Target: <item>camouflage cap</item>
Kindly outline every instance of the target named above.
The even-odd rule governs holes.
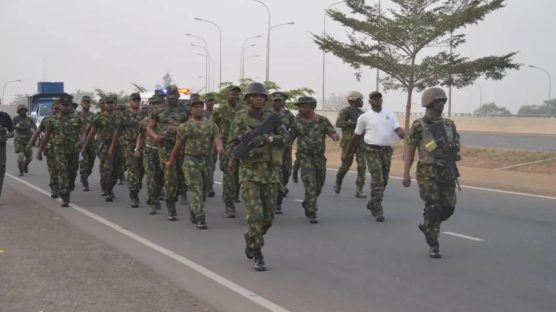
[[[16,111],[18,114],[20,110],[25,109],[23,110],[28,110],[27,106],[24,104],[19,104],[18,106],[17,104]]]
[[[207,93],[205,96],[205,100],[216,100],[217,98],[215,93]]]
[[[317,102],[315,98],[311,97],[302,96],[304,97],[300,97],[295,104],[295,105],[299,106],[304,105],[316,105]]]
[[[348,101],[362,100],[364,98],[363,94],[357,91],[352,91],[348,93],[347,98]]]
[[[91,101],[91,97],[89,96],[84,96],[81,98],[81,102],[86,101]]]
[[[73,97],[71,95],[67,94],[63,94],[62,96],[61,94],[59,101],[63,104],[71,104],[73,99]]]
[[[136,93],[132,93],[130,96],[130,99],[132,100],[139,99],[140,101],[141,97],[140,94],[135,92]]]
[[[117,102],[117,97],[113,95],[110,95],[105,97],[103,102],[105,103],[111,101],[115,103]]]
[[[241,92],[241,88],[237,86],[233,85],[231,85],[227,87],[226,90],[228,92],[234,91]]]
[[[204,106],[204,101],[200,100],[193,100],[190,104],[191,107],[196,106]]]
[[[163,98],[158,95],[154,94],[156,95],[151,96],[148,101],[150,105],[151,104],[155,103],[159,102],[157,103],[162,103],[164,102]]]
[[[273,99],[282,99],[280,100],[284,101],[288,99],[288,95],[286,93],[278,91],[277,91],[270,94]]]

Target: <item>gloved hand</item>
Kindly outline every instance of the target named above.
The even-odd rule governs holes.
[[[251,142],[251,144],[255,147],[260,147],[264,146],[267,141],[267,135],[265,134],[255,137]]]

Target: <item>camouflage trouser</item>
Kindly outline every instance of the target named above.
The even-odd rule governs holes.
[[[82,154],[82,158],[79,162],[79,171],[81,178],[82,179],[86,179],[91,175],[94,164],[96,158],[95,149],[95,144],[93,143],[89,145],[88,145],[83,155]]]
[[[25,148],[30,139],[31,138],[19,137],[14,140],[15,153],[17,154],[17,159],[18,167],[21,171],[22,170],[31,162],[32,158],[32,151],[31,149],[27,149]]]
[[[115,167],[116,173],[116,180],[121,179],[125,176],[126,169],[126,165],[123,148],[120,144],[116,149],[114,156],[114,162],[121,165]]]
[[[292,168],[292,175],[296,176],[298,173],[300,167],[299,152],[296,151],[295,160],[293,163]]]
[[[315,156],[302,153],[298,153],[299,156],[300,168],[301,179],[304,185],[305,191],[305,196],[304,201],[306,209],[306,216],[310,218],[316,217],[317,207],[317,199],[321,192],[325,181],[326,173],[326,158],[323,156]]]
[[[214,154],[210,156],[210,158],[209,162],[210,168],[206,172],[207,175],[205,179],[208,181],[206,185],[206,191],[213,189],[214,181],[214,174],[216,166],[216,162],[218,158],[218,154]]]
[[[123,152],[126,166],[128,174],[127,178],[128,186],[130,193],[139,192],[142,187],[142,182],[144,174],[143,160],[143,156],[135,157],[135,144],[128,143],[123,146]]]
[[[147,195],[147,204],[152,208],[160,208],[159,198],[162,194],[162,187],[164,183],[164,175],[159,158],[158,151],[157,149],[145,146],[142,159],[146,177]]]
[[[78,155],[77,151],[71,154],[59,153],[52,153],[49,155],[57,165],[56,171],[58,176],[59,194],[63,201],[69,201],[70,197],[70,193],[74,188],[75,179],[77,175],[78,165]]]
[[[120,161],[120,157],[121,153],[120,148],[116,148],[116,150],[113,158],[109,157],[109,153],[110,142],[106,142],[103,144],[99,144],[98,155],[100,163],[99,165],[100,177],[100,183],[102,190],[108,192],[112,192],[118,176],[119,171],[123,165]]]
[[[276,191],[279,184],[273,183],[264,183],[249,181],[245,181],[241,183],[241,191],[243,199],[245,203],[246,219],[248,227],[248,231],[245,234],[246,246],[253,249],[260,249],[264,244],[264,236],[272,225],[274,217],[274,211],[276,204]]]
[[[418,182],[420,197],[425,203],[423,226],[428,245],[438,245],[438,239],[440,231],[440,223],[448,219],[454,212],[456,201],[456,195],[455,190],[456,186],[455,181],[451,177],[449,170],[444,166],[418,163],[416,171],[416,177]]]
[[[225,155],[223,152],[220,157],[220,168],[223,173],[223,181],[222,185],[223,187],[222,196],[225,206],[227,210],[233,206],[234,198],[236,198],[238,188],[239,184],[238,170],[230,171],[228,167],[229,155]]]
[[[48,148],[45,152],[45,153],[47,160],[47,165],[49,176],[49,185],[51,189],[56,188],[58,188],[59,184],[58,178],[57,165],[55,158],[51,156],[49,151]]]
[[[204,202],[206,198],[206,189],[209,182],[207,178],[211,169],[212,157],[200,157],[185,155],[183,163],[183,171],[185,182],[188,187],[188,189],[191,193],[191,199],[189,205],[190,214],[197,222],[205,220]]]
[[[164,173],[164,186],[166,194],[166,202],[176,202],[178,197],[178,192],[184,189],[185,185],[184,181],[183,172],[182,170],[177,170],[178,168],[182,168],[183,160],[183,155],[180,153],[176,160],[176,163],[170,168],[166,167],[166,162],[167,162],[175,144],[175,142],[166,140],[161,143],[158,149],[159,159],[161,167]]]
[[[283,160],[282,169],[282,173],[281,173],[283,185],[285,187],[289,182],[290,177],[292,172],[292,152],[291,147],[287,147],[289,148],[286,148]]]
[[[355,153],[355,159],[357,166],[357,173],[356,186],[361,189],[365,184],[366,166],[364,157],[360,147]],[[342,163],[337,173],[336,179],[339,181],[342,181],[349,170],[353,162],[352,158],[350,162],[342,162]],[[342,147],[342,154],[346,150]]]
[[[388,181],[393,150],[392,148],[386,148],[374,147],[366,144],[362,146],[363,152],[362,150],[371,178],[371,197],[368,206],[370,209],[373,216],[379,216],[383,215],[383,210],[382,203],[385,189],[387,185]]]

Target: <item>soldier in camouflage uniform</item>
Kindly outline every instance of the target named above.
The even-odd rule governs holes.
[[[299,108],[299,112],[300,118],[295,119],[291,132],[292,141],[297,139],[297,153],[299,157],[300,164],[301,178],[305,188],[305,198],[302,204],[310,223],[314,224],[318,223],[317,218],[317,198],[320,194],[325,181],[326,171],[325,140],[327,135],[335,141],[339,141],[340,138],[335,129],[327,118],[319,115],[314,112],[317,103],[315,99],[311,97],[300,97],[296,104]]]
[[[416,174],[421,199],[425,202],[423,217],[423,223],[419,225],[419,229],[424,233],[426,241],[430,248],[429,255],[433,258],[441,258],[438,239],[440,231],[440,224],[445,221],[454,213],[456,201],[455,189],[458,175],[450,170],[450,165],[456,166],[454,162],[461,159],[459,155],[460,145],[460,138],[453,121],[442,117],[442,112],[447,99],[445,92],[440,88],[429,88],[422,94],[422,106],[427,108],[425,116],[413,122],[409,133],[408,144],[405,160],[403,183],[404,187],[409,187],[411,183],[410,171],[414,160],[416,150],[419,149],[419,160],[417,165]],[[431,130],[436,127],[441,130],[441,136]]]
[[[280,173],[277,169],[277,164],[282,164],[284,147],[289,145],[289,135],[285,128],[279,125],[271,132],[259,135],[251,140],[253,148],[241,159],[237,159],[233,151],[238,143],[237,139],[248,134],[260,125],[272,112],[263,108],[267,98],[266,89],[262,83],[253,82],[247,86],[245,97],[249,107],[237,113],[233,122],[226,148],[232,157],[229,164],[231,170],[236,170],[239,162],[239,175],[241,191],[245,204],[248,231],[245,235],[246,245],[245,253],[248,259],[254,259],[254,269],[258,271],[266,270],[261,248],[264,244],[264,236],[272,225],[276,206],[277,190],[280,186]]]
[[[114,199],[113,189],[118,177],[118,169],[123,166],[119,158],[116,154],[116,147],[113,141],[115,133],[121,123],[121,117],[115,111],[114,106],[118,100],[113,96],[108,96],[102,101],[104,110],[99,114],[95,116],[91,123],[91,127],[84,145],[81,151],[81,154],[85,153],[86,149],[96,136],[96,143],[100,164],[99,168],[101,177],[100,182],[102,190],[101,195],[106,196],[106,201],[111,203]]]
[[[209,182],[206,191],[209,198],[215,197],[215,192],[213,187],[214,183],[214,174],[216,167],[216,162],[219,154],[214,151],[211,154],[211,170],[207,172],[209,173],[207,178]],[[215,93],[208,93],[205,97],[205,107],[204,114],[206,119],[212,121],[214,110],[214,106],[217,100]]]
[[[161,97],[155,95],[149,99],[148,112],[148,116],[141,121],[136,141],[135,153],[136,157],[142,156],[143,162],[143,166],[145,170],[147,190],[147,201],[146,201],[150,208],[149,214],[154,215],[160,208],[160,204],[159,199],[163,193],[162,187],[164,183],[164,174],[158,154],[158,147],[154,142],[151,136],[146,133],[148,124],[150,120],[150,114],[156,110],[162,109],[163,101]]]
[[[290,144],[284,147],[284,154],[282,164],[277,167],[280,172],[280,177],[281,187],[277,193],[277,197],[276,214],[282,214],[282,206],[283,198],[288,194],[287,184],[288,184],[292,169],[292,146]],[[279,91],[271,93],[272,107],[272,111],[280,116],[281,124],[289,132],[293,124],[295,118],[292,112],[285,108],[285,102],[289,96],[283,92],[277,92]]]
[[[88,178],[91,175],[94,164],[96,157],[94,142],[87,147],[84,154],[81,155],[79,163],[80,181],[81,182],[83,191],[89,191],[89,187]],[[94,115],[90,110],[91,102],[91,98],[88,96],[84,96],[81,100],[81,112],[78,113],[78,118],[80,118],[82,122],[81,137],[87,137],[88,131],[90,130],[91,122],[94,116]]]
[[[132,208],[139,208],[139,199],[138,194],[142,187],[142,182],[144,174],[143,160],[141,154],[135,156],[137,135],[140,126],[140,122],[146,117],[144,113],[140,111],[141,98],[138,92],[130,95],[131,100],[127,109],[122,112],[121,122],[111,144],[115,145],[119,142],[123,143],[122,149],[128,174],[127,178]]]
[[[231,138],[230,135],[231,126],[237,112],[241,110],[239,103],[241,90],[238,86],[231,86],[227,88],[227,104],[219,106],[215,111],[213,115],[213,121],[217,124],[222,141],[223,142],[227,142],[232,139],[238,139],[236,138]],[[223,189],[222,197],[225,205],[226,214],[228,218],[235,218],[236,211],[235,209],[234,202],[239,186],[238,170],[232,171],[227,165],[231,157],[231,151],[227,149],[220,155],[220,169],[223,173],[223,181],[222,185]]]
[[[124,144],[123,139],[118,140],[114,150],[114,156],[115,162],[122,165],[116,168],[117,172],[116,174],[117,180],[117,184],[123,185],[126,180],[126,176],[127,166],[125,158],[124,148],[123,150]],[[122,118],[123,118],[124,114],[128,107],[127,107],[126,103],[121,102],[117,101],[115,107],[115,114]]]
[[[342,132],[342,136],[340,144],[343,153],[344,153],[353,135],[358,117],[364,112],[360,109],[363,105],[363,95],[359,92],[353,91],[348,94],[347,98],[349,106],[344,108],[340,111],[335,124],[336,128],[341,128]],[[363,188],[365,184],[365,179],[366,169],[365,162],[360,148],[356,148],[355,155],[357,167],[356,192],[356,197],[361,198],[367,198],[363,191]],[[343,179],[353,163],[353,157],[347,161],[342,163],[337,173],[334,189],[335,193],[340,194]]]
[[[147,127],[147,132],[152,138],[154,142],[158,147],[159,159],[164,172],[164,186],[166,193],[166,204],[168,212],[168,221],[177,221],[175,203],[178,197],[178,192],[184,188],[184,182],[183,171],[177,169],[182,167],[182,161],[183,157],[178,157],[174,166],[170,167],[165,167],[175,144],[177,129],[180,124],[186,121],[187,117],[186,112],[178,106],[179,93],[172,92],[167,97],[167,108],[151,112],[149,123]]]
[[[206,219],[204,210],[205,192],[210,181],[207,178],[212,168],[212,156],[214,147],[220,154],[223,148],[218,133],[218,128],[214,122],[207,120],[204,116],[204,102],[200,100],[195,100],[190,103],[192,115],[187,122],[183,123],[178,127],[176,142],[169,160],[166,162],[166,166],[170,168],[174,166],[177,156],[183,153],[183,168],[177,168],[177,170],[183,169],[186,184],[191,192],[191,200],[189,205],[190,217],[191,222],[195,224],[198,229],[207,229]]]
[[[23,104],[17,105],[17,111],[18,115],[13,118],[14,131],[15,136],[14,140],[15,152],[18,157],[17,161],[19,170],[19,176],[23,176],[25,172],[28,173],[28,166],[32,159],[32,153],[31,149],[26,149],[26,146],[29,142],[33,134],[36,130],[36,126],[34,120],[27,116],[27,107]]]
[[[73,191],[78,168],[78,152],[81,146],[81,138],[79,137],[82,124],[80,119],[75,117],[71,105],[71,97],[67,96],[63,96],[59,99],[61,106],[61,112],[51,118],[47,124],[46,133],[37,152],[37,159],[42,160],[43,151],[48,143],[51,143],[48,156],[56,163],[56,173],[58,176],[59,190],[59,194],[62,200],[62,207],[68,207],[70,200],[70,192]]]
[[[47,157],[47,165],[49,176],[49,186],[51,190],[51,198],[58,198],[59,194],[59,190],[58,175],[56,169],[57,168],[55,160],[53,157],[48,157],[48,153],[51,145],[51,143],[49,143],[45,146],[44,153]],[[41,134],[45,132],[48,127],[48,123],[57,115],[60,113],[60,106],[61,106],[59,101],[55,101],[52,105],[51,110],[52,114],[42,119],[39,126],[28,143],[26,149],[30,152],[36,141],[40,136]]]

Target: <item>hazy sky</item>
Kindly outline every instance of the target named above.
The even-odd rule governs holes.
[[[222,81],[238,81],[240,51],[245,38],[259,34],[264,36],[250,42],[258,45],[246,50],[246,56],[261,55],[246,61],[245,76],[264,81],[267,15],[263,6],[251,0],[168,0],[164,1],[146,0],[123,1],[107,0],[86,1],[82,0],[0,0],[0,84],[16,79],[22,79],[23,83],[11,83],[6,88],[6,102],[10,102],[17,93],[33,93],[36,89],[36,82],[43,79],[43,58],[46,59],[46,81],[65,81],[66,91],[102,89],[110,91],[132,91],[131,81],[152,89],[168,71],[179,86],[201,89],[204,85],[205,63],[201,49],[189,45],[198,41],[183,34],[187,32],[204,37],[209,42],[209,49],[215,63],[215,82],[218,83],[218,32],[214,26],[192,19],[198,17],[214,21],[221,26],[223,34]],[[534,64],[547,70],[556,78],[556,43],[552,32],[556,30],[556,0],[508,0],[506,7],[490,15],[482,22],[465,30],[468,42],[456,50],[465,56],[475,57],[519,51],[516,61],[523,64]],[[271,10],[271,24],[277,24],[292,21],[296,24],[273,29],[271,37],[270,78],[284,88],[309,87],[316,91],[315,97],[320,101],[322,89],[322,53],[311,39],[311,33],[322,33],[324,8],[335,1],[311,0],[263,0]],[[482,90],[483,103],[493,102],[508,107],[514,114],[523,104],[541,104],[548,96],[548,80],[545,73],[524,66],[520,71],[513,71],[502,81],[479,80]],[[362,81],[357,82],[353,76],[354,70],[329,53],[327,57],[327,94],[334,92],[344,94],[351,90],[358,90],[366,94],[375,88],[375,71],[364,70]],[[470,112],[479,106],[479,87],[473,86],[453,92],[453,112]],[[405,94],[393,91],[385,94],[385,103],[392,111],[402,111],[405,104]],[[346,31],[337,23],[327,18],[327,33],[344,39]],[[390,0],[382,0],[384,6],[391,6]],[[346,10],[345,5],[339,4],[336,9]],[[421,95],[416,95],[415,102],[419,102]],[[415,112],[421,108],[414,105]]]

